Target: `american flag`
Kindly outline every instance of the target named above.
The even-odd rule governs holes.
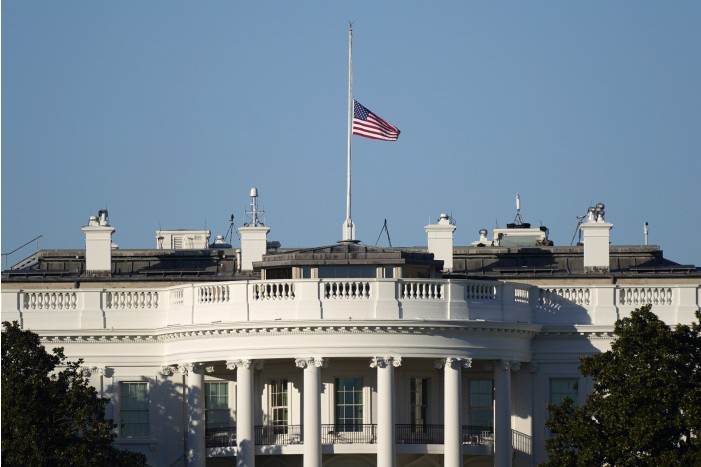
[[[369,138],[388,141],[396,141],[400,133],[399,129],[385,121],[375,114],[354,100],[354,109],[352,131],[353,134]]]

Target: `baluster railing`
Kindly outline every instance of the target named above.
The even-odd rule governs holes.
[[[222,447],[232,447],[236,446],[236,427],[226,427],[222,428],[210,428],[206,429],[205,438],[205,444],[207,448]]]
[[[104,291],[104,301],[106,309],[154,309],[159,307],[159,291]]]
[[[321,429],[321,440],[322,444],[374,444],[377,442],[376,437],[376,424],[364,424],[346,425],[322,424]]]
[[[444,283],[431,282],[405,281],[401,283],[400,294],[401,299],[408,300],[441,300],[444,296]]]
[[[34,292],[26,292],[20,292],[20,304],[23,310],[47,310],[51,309],[58,310],[73,310],[77,308],[78,296],[77,292],[60,292],[56,291]]]
[[[624,306],[642,306],[648,304],[662,306],[673,304],[673,296],[671,287],[621,287],[618,291],[618,304]]]
[[[323,291],[323,297],[326,299],[368,299],[371,295],[371,286],[369,281],[326,281],[322,283]]]
[[[484,426],[462,425],[462,438],[463,444],[478,445],[492,445],[494,442],[494,434],[493,427]]]
[[[473,301],[482,301],[497,300],[497,286],[490,284],[486,284],[474,283],[468,282],[466,289],[466,300]]]
[[[395,424],[395,438],[397,444],[444,444],[444,425],[419,424]]]

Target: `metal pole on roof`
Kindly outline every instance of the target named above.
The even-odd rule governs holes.
[[[348,67],[348,125],[347,160],[347,195],[346,218],[343,230],[343,241],[354,241],[354,227],[351,215],[351,156],[352,152],[351,147],[352,136],[353,114],[352,79],[352,23],[349,23],[349,44]]]

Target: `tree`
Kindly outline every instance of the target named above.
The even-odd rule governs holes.
[[[545,442],[550,457],[544,466],[582,466],[586,465],[641,466],[701,465],[701,327],[698,322],[670,328],[653,313],[648,305],[632,312],[631,317],[616,321],[611,351],[581,358],[581,374],[593,377],[594,387],[583,406],[575,407],[572,400],[567,399],[560,405],[549,405],[550,418],[546,424],[555,434]],[[697,313],[697,320],[701,322],[701,313]]]
[[[30,331],[23,331],[16,322],[3,322],[2,342],[2,465],[81,466],[146,466],[144,454],[120,450],[112,446],[115,435],[113,422],[104,418],[107,399],[101,398],[80,371],[81,360],[67,363],[62,348],[54,348],[50,354],[41,344],[38,335]],[[64,367],[61,371],[56,371],[57,367]]]

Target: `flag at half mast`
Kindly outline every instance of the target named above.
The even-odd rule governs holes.
[[[354,106],[352,130],[353,134],[369,138],[388,141],[396,141],[400,133],[398,128],[390,124],[356,101],[354,100]]]

